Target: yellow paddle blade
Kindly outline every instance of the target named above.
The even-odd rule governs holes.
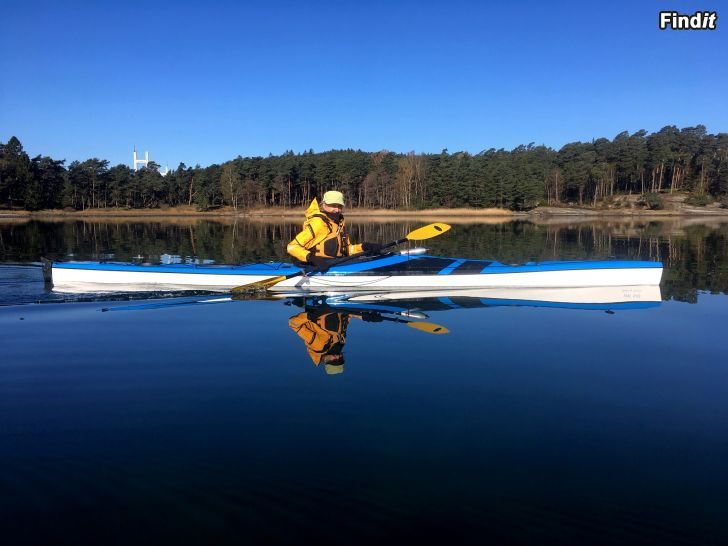
[[[409,233],[405,238],[412,241],[419,241],[429,239],[447,232],[451,227],[450,225],[442,223],[433,223],[417,229]]]
[[[282,275],[249,284],[238,286],[231,289],[231,293],[240,293],[264,290],[288,278],[286,275]]]
[[[446,327],[434,323],[419,321],[414,321],[412,322],[407,322],[407,326],[427,333],[434,334],[446,334],[450,332]]]

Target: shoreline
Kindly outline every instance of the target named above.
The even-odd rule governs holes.
[[[714,206],[698,207],[679,206],[680,207],[658,210],[624,209],[597,209],[570,207],[539,207],[527,212],[493,208],[479,209],[456,208],[452,209],[443,208],[416,210],[360,209],[349,210],[344,215],[349,218],[396,219],[452,218],[459,219],[495,219],[503,221],[522,219],[568,218],[581,219],[633,219],[646,218],[650,219],[692,217],[724,217],[728,220],[728,210]],[[0,210],[0,220],[35,219],[43,219],[132,218],[136,219],[153,218],[157,219],[170,218],[244,219],[265,218],[288,218],[303,219],[305,208],[277,208],[242,210],[235,211],[227,208],[211,211],[198,211],[191,207],[178,207],[162,209],[98,209],[82,211],[49,210],[35,211],[13,210]]]

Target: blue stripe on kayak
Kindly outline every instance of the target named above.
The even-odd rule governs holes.
[[[178,264],[146,265],[116,262],[59,262],[53,264],[53,268],[104,271],[116,271],[226,275],[270,275],[289,274],[301,270],[292,264],[283,262],[276,262],[242,265],[214,265]],[[609,269],[653,269],[663,268],[662,263],[649,261],[635,261],[604,260],[600,261],[562,261],[533,263],[521,265],[504,265],[494,262],[484,268],[480,273],[485,274],[519,273],[534,272],[576,270]],[[345,275],[403,263],[412,260],[430,257],[426,256],[391,255],[379,259],[333,267],[325,275]],[[452,262],[449,266],[440,271],[439,274],[449,274],[466,260],[450,258]]]
[[[480,274],[524,273],[531,272],[578,270],[611,269],[655,269],[663,267],[661,262],[641,261],[629,261],[610,260],[606,261],[563,261],[532,263],[512,266],[491,264],[482,270]]]
[[[106,271],[152,272],[157,273],[174,273],[218,275],[277,275],[283,273],[287,274],[301,270],[289,263],[275,262],[235,266],[229,265],[166,264],[158,265],[148,265],[114,262],[54,262],[52,267],[62,269]]]
[[[449,274],[455,269],[461,265],[467,260],[463,259],[458,259],[453,262],[448,266],[442,269],[438,274],[441,275],[445,275]]]
[[[480,303],[486,306],[522,306],[552,308],[574,309],[597,310],[641,309],[659,307],[662,301],[628,302],[602,303],[578,303],[556,302],[545,302],[529,300],[496,299],[480,298]]]
[[[333,267],[326,272],[326,275],[345,275],[358,272],[367,271],[380,267],[395,265],[420,258],[420,256],[397,255],[387,256],[380,259],[350,264],[345,264]]]
[[[437,300],[453,309],[456,309],[461,307],[453,302],[450,298],[444,297],[442,297]]]

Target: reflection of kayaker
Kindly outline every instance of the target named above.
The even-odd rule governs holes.
[[[346,332],[351,316],[347,313],[333,311],[329,309],[309,309],[289,318],[289,325],[305,343],[307,351],[314,364],[317,366],[323,362],[327,374],[335,374],[343,372],[344,359],[343,348],[346,342]]]
[[[382,245],[374,243],[351,244],[346,233],[344,217],[342,213],[344,205],[343,193],[336,191],[328,191],[323,196],[320,208],[315,198],[306,211],[306,217],[302,231],[287,245],[287,252],[299,261],[318,268],[324,268],[331,259],[366,252],[377,253]]]
[[[410,319],[427,318],[425,314],[413,312],[406,309],[375,305],[372,309],[356,304],[349,308],[344,304],[341,308],[334,307],[342,302],[326,301],[319,299],[292,298],[286,304],[304,307],[305,310],[289,319],[289,326],[305,343],[308,354],[316,366],[324,362],[326,374],[337,374],[343,372],[344,360],[343,349],[346,343],[347,328],[352,317],[367,322],[392,322],[404,324],[416,330],[432,334],[445,334],[450,331],[442,325]]]

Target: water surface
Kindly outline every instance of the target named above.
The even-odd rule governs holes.
[[[297,300],[227,300],[219,295],[174,296],[152,301],[89,301],[63,304],[19,305],[58,297],[45,291],[37,269],[0,266],[0,344],[0,522],[9,543],[132,543],[146,542],[209,543],[402,540],[588,542],[720,543],[726,538],[728,373],[726,348],[728,231],[724,225],[644,224],[541,226],[521,222],[501,225],[460,225],[431,243],[432,253],[513,261],[603,257],[662,259],[666,267],[660,302],[643,306],[542,306],[537,303],[449,305],[403,304],[413,315],[308,306]],[[223,262],[278,257],[294,224],[252,224],[237,226],[199,222],[188,225],[37,223],[0,227],[4,262],[36,261],[43,256],[68,259],[179,256]],[[315,364],[302,337],[292,327],[303,314],[315,321],[328,313],[347,323],[341,361]],[[408,225],[393,223],[355,225],[357,238],[395,240]],[[448,334],[433,333],[405,324],[414,320],[445,327]]]

